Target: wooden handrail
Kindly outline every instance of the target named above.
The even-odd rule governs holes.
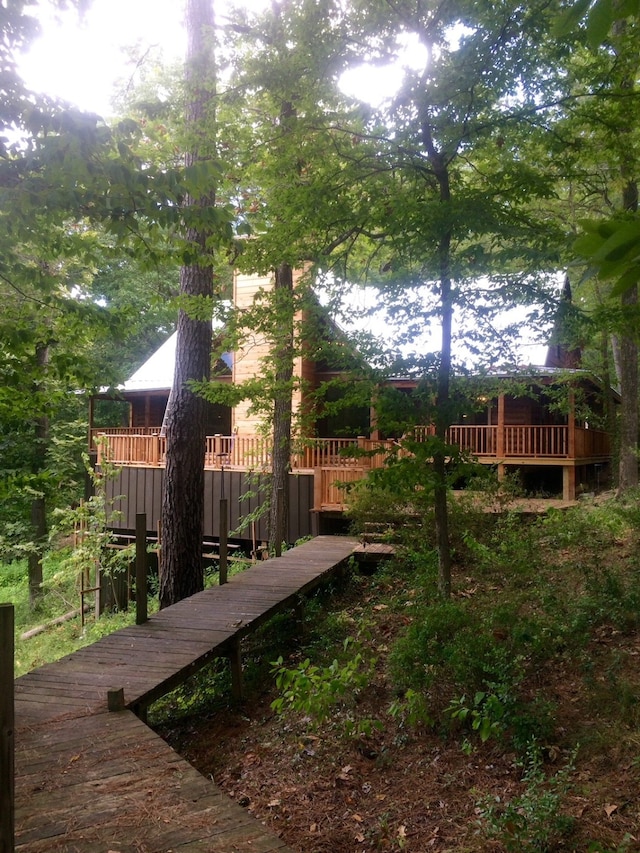
[[[607,456],[610,452],[610,437],[605,431],[575,427],[575,458],[570,454],[568,425],[506,425],[502,430],[496,425],[451,425],[447,433],[447,442],[478,458],[506,458],[577,459]],[[360,437],[356,439],[345,438],[307,439],[295,441],[291,459],[292,470],[312,470],[321,468],[348,469],[369,469],[381,467],[388,453],[396,444],[391,441],[377,441]],[[96,431],[99,464],[105,460],[116,465],[134,465],[156,467],[164,465],[166,441],[158,432],[134,432],[126,428],[121,430]],[[215,435],[206,438],[205,465],[206,469],[235,468],[254,470],[269,470],[271,463],[271,441],[263,436],[229,436]],[[430,427],[417,427],[413,432],[414,439],[423,440],[434,432]]]
[[[343,508],[345,485],[364,478],[370,470],[383,466],[390,451],[398,448],[398,442],[373,440],[362,437],[356,439],[338,438],[295,440],[291,460],[291,468],[295,473],[314,472],[314,508],[318,510]],[[546,460],[565,460],[574,458],[569,455],[569,430],[567,425],[506,425],[502,429],[496,425],[459,424],[451,426],[447,433],[447,442],[484,461],[495,460],[499,463],[509,459]],[[165,463],[166,442],[157,429],[152,433],[142,433],[116,429],[99,434],[97,464],[106,461],[117,466],[160,467]],[[205,468],[211,470],[229,469],[268,472],[271,466],[271,441],[263,436],[216,436],[206,437]],[[602,431],[576,427],[574,433],[576,459],[604,459],[610,452],[610,436]],[[413,440],[423,441],[434,434],[433,427],[415,427],[412,433]],[[411,451],[405,449],[399,452],[405,455]]]

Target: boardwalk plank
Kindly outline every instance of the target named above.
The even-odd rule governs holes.
[[[162,853],[186,851],[213,853],[293,851],[194,769],[129,710],[110,714],[106,709],[107,689],[123,687],[126,703],[144,705],[167,692],[215,657],[227,653],[232,640],[241,638],[279,610],[290,608],[305,594],[339,571],[357,542],[345,538],[321,537],[233,577],[227,585],[210,589],[152,616],[144,625],[131,626],[16,680],[16,850],[20,853]]]

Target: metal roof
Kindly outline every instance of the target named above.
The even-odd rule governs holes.
[[[168,390],[172,387],[175,368],[175,363],[177,335],[175,331],[132,375],[123,385],[119,386],[119,390],[125,392],[137,391]],[[233,354],[225,351],[221,356],[222,360],[230,370],[233,365]]]

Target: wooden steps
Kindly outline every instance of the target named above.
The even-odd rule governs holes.
[[[103,853],[165,853],[183,851],[214,853],[292,851],[280,840],[187,763],[145,725],[131,709],[144,713],[149,704],[175,687],[216,656],[230,655],[237,665],[238,641],[279,610],[294,606],[299,598],[342,569],[357,543],[352,538],[324,536],[311,540],[277,558],[259,563],[219,587],[211,588],[156,614],[141,626],[129,626],[56,662],[35,670],[16,680],[16,852],[33,853],[56,851]],[[125,711],[107,712],[107,691],[124,689]]]

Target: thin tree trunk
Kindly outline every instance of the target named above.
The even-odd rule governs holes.
[[[619,340],[620,366],[620,390],[622,402],[620,418],[619,465],[618,494],[638,485],[638,346],[634,331],[630,329],[621,334]],[[638,303],[638,291],[636,286],[626,292],[622,297],[623,306],[635,315]]]
[[[624,293],[621,297],[626,324],[619,339],[621,411],[620,425],[618,494],[638,485],[638,432],[639,428],[638,407],[638,345],[636,323],[638,304],[638,288],[636,284]],[[638,213],[638,189],[635,180],[628,180],[623,192],[623,209]]]
[[[605,428],[609,436],[613,437],[615,435],[616,421],[616,405],[612,385],[613,385],[611,373],[611,356],[609,346],[609,336],[605,330],[601,335],[600,347],[601,351],[601,366],[604,398],[605,422]],[[614,477],[613,471],[611,476]]]
[[[448,493],[445,446],[446,432],[450,422],[450,410],[451,345],[453,304],[450,268],[451,262],[451,228],[446,223],[438,244],[438,254],[442,339],[437,381],[436,437],[439,443],[433,455],[434,487],[434,508],[436,543],[438,558],[438,585],[441,596],[448,599],[451,592],[451,551],[449,533]],[[423,139],[431,167],[439,187],[440,204],[447,205],[452,201],[448,168],[444,156],[436,150],[432,137],[427,115],[422,124]]]
[[[35,608],[42,595],[43,569],[42,561],[43,557],[44,544],[47,540],[48,530],[46,515],[46,500],[42,495],[33,499],[31,503],[31,528],[33,540],[33,549],[29,552],[28,565],[29,593],[29,605],[31,609]]]
[[[621,398],[618,494],[638,485],[638,349],[637,326],[638,288],[635,284],[621,296],[624,324],[619,340],[620,360],[620,388]],[[625,181],[622,194],[622,210],[638,214],[638,198],[637,171],[634,149],[630,139],[634,129],[630,124],[619,129],[622,143],[621,177]],[[619,88],[625,92],[635,91],[638,67],[637,56],[633,56],[630,63],[621,62],[622,77]],[[614,37],[624,37],[628,25],[624,18],[614,22],[613,29]]]
[[[268,524],[268,543],[270,551],[279,550],[288,535],[289,501],[289,478],[291,451],[292,402],[292,390],[294,351],[294,310],[293,271],[290,264],[282,263],[276,268],[273,294],[275,326],[274,332],[275,344],[273,353],[275,381],[274,389],[272,469]],[[296,109],[291,101],[285,99],[280,108],[280,123],[284,136],[288,136],[297,117]],[[281,7],[273,9],[280,15]]]
[[[31,609],[35,608],[42,594],[43,569],[42,564],[43,555],[48,533],[46,513],[46,500],[44,494],[39,494],[31,500],[31,526],[33,547],[29,554],[28,563],[29,597],[29,604]],[[32,472],[36,476],[41,473],[45,465],[45,458],[49,436],[49,418],[45,413],[35,418],[34,437],[34,448]],[[35,393],[38,398],[43,390],[44,375],[50,358],[50,348],[48,344],[39,344],[36,348],[36,361],[39,374],[41,378],[36,384]]]
[[[293,272],[291,266],[285,263],[280,265],[275,272],[274,303],[277,327],[274,353],[275,367],[272,468],[270,504],[268,530],[269,548],[273,549],[284,541],[287,535],[286,523],[289,516],[288,476],[290,469],[291,446],[292,404],[292,390],[294,346]],[[282,500],[277,499],[282,493]]]
[[[446,235],[440,242],[440,284],[442,339],[437,381],[436,435],[438,442],[433,461],[435,478],[434,499],[435,528],[438,559],[438,585],[441,596],[448,598],[451,592],[451,554],[449,534],[448,503],[448,489],[446,473],[446,456],[445,452],[446,432],[449,425],[449,410],[451,363],[452,307],[451,282],[449,274],[450,236]],[[445,187],[448,189],[448,175]]]
[[[197,319],[180,309],[177,332],[176,362],[171,407],[166,419],[166,461],[162,505],[162,523],[163,539],[160,566],[160,607],[168,606],[201,590],[204,580],[202,555],[204,494],[205,401],[188,387],[189,380],[208,381],[210,376],[212,336],[210,319]],[[207,159],[211,144],[208,138],[212,133],[214,84],[215,80],[213,57],[213,0],[187,0],[185,15],[188,38],[186,69],[187,106],[185,125],[190,150],[185,157],[185,165],[190,166]],[[181,267],[180,296],[197,299],[202,305],[213,304],[213,274],[207,246],[208,231],[199,226],[186,227],[186,240],[197,252],[197,260]],[[215,194],[210,187],[203,187],[199,196],[185,199],[185,213],[188,222],[189,208],[207,208],[215,204]]]

